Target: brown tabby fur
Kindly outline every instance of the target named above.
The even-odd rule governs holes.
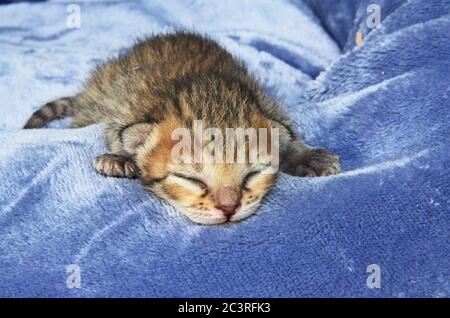
[[[80,93],[48,103],[33,114],[24,128],[38,128],[55,117],[72,116],[72,127],[81,127],[95,123],[106,124],[105,133],[110,152],[94,159],[94,166],[97,171],[108,176],[123,177],[139,177],[144,186],[174,205],[193,221],[205,224],[215,224],[239,220],[253,213],[275,180],[275,173],[259,173],[264,167],[249,163],[177,164],[171,158],[171,151],[177,142],[170,137],[175,128],[185,127],[191,130],[194,120],[203,119],[204,128],[213,127],[223,130],[227,128],[267,128],[274,127],[280,129],[280,142],[281,170],[292,175],[303,176],[319,176],[337,173],[339,169],[337,157],[322,149],[306,148],[291,127],[288,119],[276,101],[267,95],[245,66],[211,39],[194,33],[179,32],[154,36],[139,42],[126,53],[99,66],[93,71]]]

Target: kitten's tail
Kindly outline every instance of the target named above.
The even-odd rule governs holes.
[[[66,117],[74,115],[74,97],[64,97],[48,103],[47,103],[34,112],[25,125],[23,129],[38,128],[43,127],[46,123],[56,118]]]

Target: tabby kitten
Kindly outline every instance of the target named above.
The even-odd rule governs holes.
[[[144,187],[171,203],[190,219],[200,224],[216,224],[238,221],[252,214],[258,207],[262,198],[274,183],[276,171],[269,168],[267,162],[236,162],[194,161],[192,152],[183,153],[189,160],[184,161],[174,160],[173,149],[178,142],[173,137],[173,132],[180,127],[192,132],[195,120],[203,120],[203,131],[212,126],[225,134],[226,128],[271,128],[267,143],[273,142],[273,128],[278,129],[280,168],[283,172],[296,176],[324,176],[337,173],[339,169],[337,157],[325,150],[306,147],[293,131],[288,119],[278,104],[264,92],[260,85],[241,63],[213,40],[197,34],[185,32],[176,33],[154,36],[136,44],[128,52],[97,67],[78,94],[47,103],[34,113],[24,127],[37,129],[56,117],[73,117],[71,126],[75,128],[95,123],[105,123],[105,135],[110,152],[94,158],[93,167],[102,175],[114,177],[140,178]],[[255,151],[245,142],[246,159]],[[274,150],[268,145],[269,153]]]

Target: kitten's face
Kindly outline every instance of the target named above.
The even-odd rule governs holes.
[[[242,164],[222,164],[192,165],[188,164],[176,165],[171,164],[168,168],[167,175],[162,181],[152,187],[152,191],[172,204],[193,221],[202,224],[218,224],[238,221],[247,217],[256,211],[262,198],[270,188],[274,181],[275,174],[265,172],[263,167],[249,166]]]
[[[191,163],[177,163],[172,160],[171,152],[174,142],[165,136],[169,135],[164,132],[164,127],[160,127],[158,131],[153,133],[153,140],[147,141],[146,149],[138,154],[137,160],[141,173],[141,178],[145,187],[170,203],[191,220],[197,223],[209,225],[239,221],[249,216],[255,212],[264,196],[274,183],[276,175],[274,170],[268,164],[254,163],[217,163],[213,162]]]

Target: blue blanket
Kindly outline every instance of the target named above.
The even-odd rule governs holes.
[[[325,296],[364,297],[450,297],[450,173],[450,4],[449,0],[291,1],[234,0],[230,1],[159,1],[82,1],[78,8],[69,6],[70,2],[17,3],[0,6],[0,296],[75,297],[111,296],[188,297],[216,296],[307,297]],[[20,129],[28,117],[41,103],[75,93],[93,66],[125,49],[138,37],[180,27],[207,33],[240,58],[258,75],[266,88],[284,98],[284,106],[307,143],[328,148],[340,156],[343,170],[340,175],[320,178],[297,178],[282,174],[256,214],[244,221],[231,226],[202,226],[191,223],[170,206],[141,188],[137,181],[102,177],[94,172],[91,163],[93,157],[106,151],[101,126],[95,125],[79,129],[68,129],[68,120],[54,122],[44,129],[24,131]],[[366,21],[374,13],[366,8],[372,3],[380,4],[381,27],[375,28]],[[79,29],[73,17],[80,11]]]

